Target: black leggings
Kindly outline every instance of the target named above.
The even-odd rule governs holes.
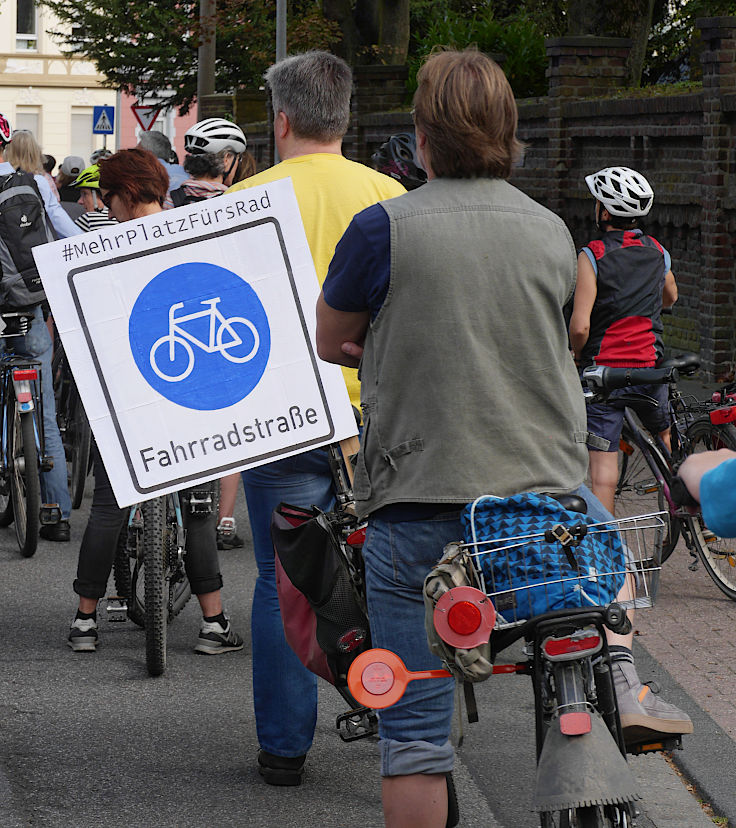
[[[93,460],[95,484],[90,515],[79,552],[77,575],[73,585],[74,592],[85,598],[98,599],[104,596],[115,557],[119,535],[130,513],[129,507],[121,508],[117,505],[109,479],[96,447],[93,448]],[[214,508],[210,514],[191,516],[182,508],[186,531],[186,546],[185,567],[192,591],[196,595],[209,593],[220,589],[222,585],[216,542],[216,516]]]

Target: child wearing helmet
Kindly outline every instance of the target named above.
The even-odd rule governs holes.
[[[593,364],[623,367],[652,367],[663,354],[661,311],[675,304],[678,286],[672,273],[670,255],[658,241],[639,229],[639,220],[649,213],[654,199],[653,190],[644,176],[628,167],[608,167],[586,177],[585,181],[595,199],[595,221],[603,236],[585,245],[578,255],[578,275],[570,327],[570,340],[575,359],[581,369]],[[623,418],[623,405],[615,403],[615,391],[607,403],[588,406],[589,453],[592,491],[613,514],[615,489],[618,475],[617,454]],[[659,407],[643,406],[637,412],[648,429],[660,436],[669,449],[666,388],[662,386],[643,386],[635,390],[659,400]]]
[[[81,172],[71,185],[80,192],[79,202],[84,208],[85,212],[75,220],[76,224],[86,232],[117,223],[110,215],[107,208],[103,203],[100,196],[100,187],[99,182],[100,174],[98,164],[94,163]]]

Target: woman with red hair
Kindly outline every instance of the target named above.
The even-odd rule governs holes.
[[[94,457],[95,488],[89,520],[80,549],[74,590],[79,596],[78,610],[70,629],[69,644],[75,652],[95,650],[98,642],[96,611],[98,601],[105,593],[119,537],[129,510],[119,508],[99,453],[95,446]],[[221,598],[222,578],[219,569],[215,526],[216,514],[214,507],[209,514],[183,514],[186,528],[186,551],[185,564],[192,591],[198,599],[204,615],[195,652],[213,654],[243,649],[243,640],[233,629],[223,610]],[[101,198],[112,216],[122,222],[160,212],[169,186],[167,173],[152,153],[139,147],[121,151],[99,162]]]

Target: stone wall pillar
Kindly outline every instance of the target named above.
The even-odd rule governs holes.
[[[578,36],[548,39],[545,44],[549,61],[547,73],[549,81],[548,101],[549,121],[547,198],[545,202],[549,208],[558,213],[565,212],[561,188],[570,166],[572,147],[564,126],[563,108],[566,101],[575,99],[605,95],[624,85],[627,77],[627,61],[632,45],[632,40],[617,38],[606,38],[591,36]]]
[[[724,96],[736,94],[736,17],[699,18],[695,23],[701,31],[704,48],[701,57],[703,72],[703,113],[704,117],[701,239],[703,263],[699,310],[701,354],[705,371],[714,378],[729,373],[736,367],[736,335],[734,331],[734,316],[736,304],[736,280],[734,274],[733,237],[729,234],[724,204],[727,194],[729,160],[734,140],[733,122],[724,116],[722,104]]]

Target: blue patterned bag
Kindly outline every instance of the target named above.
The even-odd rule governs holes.
[[[595,605],[605,605],[613,601],[623,586],[625,578],[625,549],[615,525],[598,524],[586,515],[567,510],[552,497],[533,493],[522,493],[507,498],[481,497],[464,508],[461,518],[465,543],[476,544],[470,550],[485,581],[485,590],[506,623],[527,619],[550,610]],[[572,531],[576,526],[596,528],[585,533],[578,543],[566,548],[549,531],[560,525]]]

